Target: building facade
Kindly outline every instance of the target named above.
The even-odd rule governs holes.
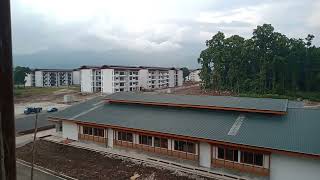
[[[26,86],[39,87],[55,87],[64,86],[75,85],[79,85],[80,81],[80,71],[78,70],[57,69],[56,69],[35,69],[26,75],[25,79],[26,83],[25,84]]]
[[[155,153],[164,157],[169,156],[196,162],[201,166],[235,179],[266,179],[277,180],[282,179],[299,180],[303,179],[316,180],[320,177],[320,144],[318,140],[319,133],[318,128],[320,124],[319,120],[320,110],[291,107],[290,102],[286,100],[248,98],[230,97],[160,95],[155,95],[136,93],[114,93],[106,97],[105,104],[101,104],[94,107],[89,103],[88,107],[80,105],[68,113],[56,114],[54,118],[50,116],[50,120],[63,127],[62,136],[66,138],[78,141],[90,141],[111,148],[115,148],[119,146]],[[83,111],[92,108],[84,114]]]
[[[182,70],[173,68],[146,67],[138,66],[140,67],[130,66],[106,66],[98,67],[86,66],[82,66],[80,72],[81,70],[81,91],[90,93],[95,92],[109,93],[122,92],[158,89],[171,87],[182,86],[183,79]]]
[[[187,81],[198,82],[200,82],[201,81],[200,76],[200,69],[198,69],[190,71],[190,73],[186,78]]]

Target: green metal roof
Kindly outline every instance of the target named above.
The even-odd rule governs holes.
[[[175,104],[182,104],[202,106],[206,106],[228,108],[246,109],[255,110],[271,111],[282,112],[287,112],[288,99],[281,99],[259,98],[238,97],[224,96],[201,96],[187,95],[153,94],[140,93],[126,92],[121,92],[119,93],[115,93],[107,97],[108,99],[115,100],[135,101],[144,102],[162,103]]]
[[[54,115],[55,117],[69,119],[74,119],[85,122],[125,127],[165,133],[194,137],[233,143],[273,149],[310,154],[320,155],[320,142],[318,139],[320,136],[319,126],[320,128],[320,110],[297,108],[288,108],[288,114],[283,116],[267,114],[249,113],[244,113],[232,111],[225,111],[201,109],[187,109],[167,107],[123,104],[116,104],[102,103],[95,99],[84,103],[79,104],[64,110]],[[244,117],[241,121],[240,126],[236,127],[235,135],[228,135],[236,123],[240,118],[238,117]]]

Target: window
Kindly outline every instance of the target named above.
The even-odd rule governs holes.
[[[238,150],[235,150],[230,148],[218,147],[218,158],[221,159],[232,161],[238,162]]]
[[[224,159],[224,148],[222,148],[218,147],[218,158],[220,159]]]
[[[142,144],[152,146],[152,136],[139,135],[139,143]]]
[[[263,154],[250,152],[244,152],[246,151],[242,152],[241,153],[241,162],[243,163],[255,165],[259,166],[263,166]]]
[[[118,140],[124,141],[133,142],[133,137],[132,133],[125,132],[119,131],[118,132]]]
[[[192,153],[196,154],[195,153],[195,143],[189,142],[184,141],[174,140],[174,149],[180,151]]]
[[[83,127],[83,134],[89,134],[89,127]]]
[[[93,128],[93,135],[96,136],[104,137],[104,130],[100,128]]]
[[[154,145],[155,147],[168,148],[168,139],[164,138],[156,137],[154,137]]]
[[[238,151],[236,150],[226,148],[226,160],[235,161],[237,162],[238,160]]]
[[[83,134],[91,135],[96,136],[104,137],[104,129],[100,128],[96,128],[83,126]]]
[[[253,164],[253,153],[249,152],[241,152],[241,158],[242,156],[241,161],[242,163],[251,164]]]
[[[261,154],[256,154],[255,152],[254,157],[254,165],[263,166],[263,155]]]

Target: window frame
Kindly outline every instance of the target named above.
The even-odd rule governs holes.
[[[196,154],[197,150],[196,152],[196,143],[194,142],[183,140],[178,140],[174,139],[174,145],[173,150],[178,151],[184,152],[185,153]],[[191,149],[189,146],[191,143],[193,147]]]

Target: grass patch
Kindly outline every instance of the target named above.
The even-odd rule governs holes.
[[[320,102],[320,92],[287,92],[286,95],[274,94],[264,94],[246,93],[242,93],[238,94],[238,96],[243,97],[248,97],[263,98],[267,98],[284,99],[295,100],[299,99],[303,100],[305,99],[307,100]]]

